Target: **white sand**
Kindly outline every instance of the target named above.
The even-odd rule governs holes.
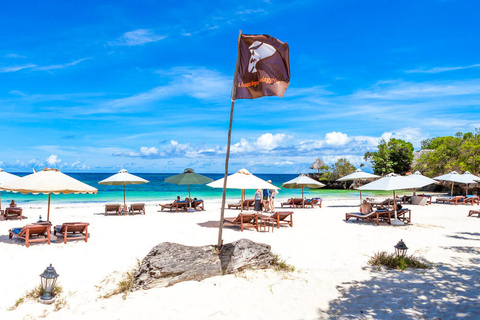
[[[120,295],[104,300],[98,296],[113,286],[104,279],[117,279],[147,254],[152,247],[164,241],[193,245],[216,244],[219,229],[198,225],[207,221],[219,221],[219,201],[206,202],[207,211],[195,213],[156,212],[160,208],[148,203],[146,216],[103,216],[103,204],[90,204],[52,205],[51,220],[55,224],[71,221],[83,221],[91,223],[88,242],[53,243],[49,245],[35,244],[26,249],[22,241],[8,241],[8,229],[37,221],[39,215],[46,216],[45,206],[24,207],[24,215],[29,218],[21,221],[0,221],[0,319],[148,319],[322,319],[459,318],[480,319],[479,302],[480,218],[466,217],[471,206],[434,204],[426,207],[412,206],[413,225],[396,227],[344,220],[346,212],[356,211],[358,200],[345,200],[337,199],[324,201],[324,208],[295,209],[293,228],[284,227],[273,232],[240,231],[235,228],[226,228],[223,233],[225,242],[246,238],[271,245],[272,251],[278,254],[298,270],[292,273],[285,274],[270,270],[250,271],[237,275],[219,276],[199,282],[193,281],[185,282],[169,287],[131,293],[124,301]],[[393,246],[402,238],[412,252],[435,263],[436,267],[426,271],[378,271],[367,265],[370,256],[379,251],[393,251]],[[27,301],[12,311],[7,311],[23,294],[39,283],[39,275],[51,262],[56,269],[67,305],[59,311],[54,312],[53,307]],[[226,210],[226,216],[237,216],[238,210]]]

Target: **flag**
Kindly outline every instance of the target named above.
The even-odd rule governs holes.
[[[289,48],[287,43],[284,43],[273,37],[266,35],[246,35],[242,34],[239,41],[237,70],[236,71],[237,76],[234,82],[235,89],[232,93],[232,99],[253,99],[265,96],[283,96],[288,86],[290,78],[289,55]]]

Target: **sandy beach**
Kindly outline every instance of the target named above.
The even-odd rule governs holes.
[[[412,205],[412,225],[397,227],[345,220],[345,212],[357,211],[358,200],[332,199],[324,201],[322,208],[294,210],[294,228],[283,227],[272,232],[240,231],[239,228],[224,228],[225,243],[244,238],[271,245],[273,251],[295,267],[295,272],[286,273],[270,270],[251,270],[234,275],[219,276],[202,281],[187,281],[171,287],[132,292],[125,300],[120,295],[105,299],[99,297],[113,288],[113,283],[148,253],[153,246],[166,241],[196,246],[216,244],[218,230],[215,226],[219,219],[219,201],[206,201],[206,212],[159,212],[158,202],[147,203],[146,215],[126,216],[103,216],[104,204],[52,204],[51,219],[54,225],[74,221],[90,222],[88,243],[81,241],[64,243],[60,241],[48,245],[34,244],[28,249],[21,240],[8,240],[8,229],[37,221],[39,215],[46,216],[46,208],[41,205],[24,206],[24,220],[0,221],[0,250],[1,254],[0,275],[0,319],[230,319],[352,319],[455,318],[476,319],[480,317],[478,302],[480,291],[478,280],[480,272],[480,219],[466,216],[472,206],[434,204],[424,207]],[[409,252],[435,263],[434,269],[416,271],[380,271],[366,264],[370,257],[378,251],[393,252],[393,247],[402,238],[409,248]],[[57,312],[53,307],[28,300],[13,311],[7,310],[20,298],[40,282],[39,275],[51,262],[57,270],[66,305]],[[226,210],[226,217],[236,216],[239,210]]]

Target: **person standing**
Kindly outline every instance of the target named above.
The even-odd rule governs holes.
[[[270,212],[273,213],[275,212],[275,197],[278,192],[276,189],[272,189],[270,190],[269,191],[269,200]]]
[[[254,210],[258,213],[262,211],[262,191],[261,189],[257,189],[255,193],[254,199],[255,201],[254,206]]]
[[[269,207],[270,207],[269,204],[270,204],[269,191],[268,189],[263,189],[263,207],[264,211],[268,212],[270,210]]]

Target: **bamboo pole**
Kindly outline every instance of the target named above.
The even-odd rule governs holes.
[[[49,193],[48,196],[48,202],[47,217],[47,221],[50,221],[49,218],[50,211],[50,207],[51,193]]]

